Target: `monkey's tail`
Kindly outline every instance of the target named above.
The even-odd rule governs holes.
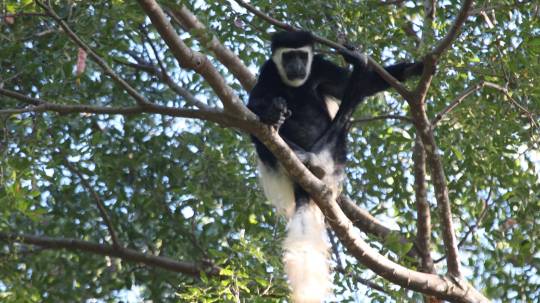
[[[330,294],[332,284],[330,280],[329,255],[329,246],[326,240],[326,231],[323,214],[313,201],[310,202],[298,208],[289,222],[287,234],[284,244],[284,265],[292,290],[292,298],[294,303],[320,303]]]

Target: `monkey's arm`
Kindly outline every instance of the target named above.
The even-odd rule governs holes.
[[[362,97],[370,96],[390,88],[390,84],[385,80],[377,73],[369,68],[362,76],[358,78],[359,84],[359,89],[362,93]],[[416,62],[414,63],[400,63],[384,67],[386,71],[399,81],[404,81],[411,77],[421,75],[423,68],[423,62]]]
[[[312,66],[312,73],[319,91],[324,95],[329,95],[341,100],[350,76],[350,71],[346,68],[341,67],[332,62],[325,59],[320,55],[315,55]]]
[[[287,107],[287,101],[276,93],[282,90],[279,87],[280,80],[275,68],[271,63],[267,62],[261,69],[260,75],[257,83],[251,92],[250,95],[247,107],[257,115],[262,122],[277,127],[277,128],[282,125],[286,118],[290,116],[290,112]]]

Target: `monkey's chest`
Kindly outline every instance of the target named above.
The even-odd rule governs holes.
[[[290,141],[298,145],[303,148],[308,149],[316,142],[331,124],[331,120],[325,99],[320,96],[311,94],[304,94],[302,98],[298,97],[297,98],[287,99],[287,105],[292,114],[285,122],[280,129],[280,135]]]

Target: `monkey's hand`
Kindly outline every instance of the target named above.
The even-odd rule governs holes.
[[[344,46],[347,50],[348,51],[343,50],[339,50],[339,53],[342,55],[346,62],[352,65],[357,68],[366,68],[368,64],[368,57],[364,54],[357,51],[355,47],[351,44],[344,44]]]
[[[421,61],[419,62],[410,63],[410,64],[404,71],[404,78],[406,79],[412,76],[418,76],[422,74],[424,67],[424,63]]]
[[[273,98],[269,107],[267,111],[258,115],[263,123],[279,128],[283,124],[287,118],[291,116],[291,111],[287,108],[287,104],[285,98],[280,97]]]

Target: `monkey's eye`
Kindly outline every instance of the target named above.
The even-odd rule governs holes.
[[[299,56],[302,60],[307,60],[308,56],[309,55],[305,52],[301,52],[300,51]]]

